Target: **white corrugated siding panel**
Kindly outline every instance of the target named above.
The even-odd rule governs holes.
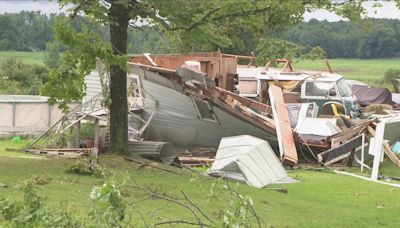
[[[214,162],[210,170],[212,172],[229,172],[231,177],[233,176],[237,176],[241,173],[248,184],[255,187],[263,187],[271,183],[273,183],[287,177],[287,174],[281,163],[269,145],[268,142],[248,135],[242,135],[240,136],[226,137],[222,139]]]

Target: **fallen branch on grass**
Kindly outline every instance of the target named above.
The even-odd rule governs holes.
[[[211,225],[207,224],[206,224],[202,221],[201,216],[197,214],[199,213],[205,218],[212,223],[214,222],[199,208],[200,207],[194,205],[188,198],[184,192],[182,190],[181,192],[185,198],[186,203],[180,202],[183,200],[179,199],[176,199],[166,196],[155,193],[151,191],[150,190],[138,185],[133,186],[131,185],[126,185],[125,187],[141,190],[150,196],[145,199],[151,198],[155,198],[164,200],[169,202],[174,203],[185,208],[190,211],[197,221],[198,222],[193,222],[182,220],[178,220],[161,222],[154,225],[176,224],[178,223],[192,225],[196,225],[202,227],[211,227]]]
[[[161,167],[150,163],[151,162],[146,162],[139,160],[135,159],[131,157],[124,156],[124,159],[128,161],[137,163],[142,165],[143,166],[147,166],[161,170],[168,172],[177,174],[177,172],[172,170]]]

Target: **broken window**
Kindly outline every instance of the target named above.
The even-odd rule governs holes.
[[[241,95],[246,96],[257,96],[258,94],[258,81],[256,80],[240,80],[239,83],[239,90]]]
[[[197,109],[199,114],[202,119],[215,121],[216,120],[214,114],[213,114],[211,109],[208,103],[208,102],[200,100],[194,99],[196,106]]]
[[[305,92],[306,96],[319,96],[321,97],[336,96],[336,90],[333,84],[332,83],[322,82],[306,82],[306,88]]]

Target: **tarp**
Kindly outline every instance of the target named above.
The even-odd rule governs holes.
[[[220,176],[231,179],[242,181],[244,181],[251,186],[260,188],[272,183],[290,183],[295,181],[287,176],[287,174],[280,161],[277,157],[267,141],[248,135],[239,135],[241,136],[226,137],[222,138],[213,164],[208,173],[209,175],[216,176]]]
[[[368,87],[369,86],[357,85],[353,85],[352,90],[353,94],[355,95],[357,99],[359,104],[366,106],[372,104],[392,104],[392,95],[390,91],[386,88]]]

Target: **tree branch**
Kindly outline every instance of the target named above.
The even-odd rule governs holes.
[[[171,220],[173,221],[168,221],[156,223],[155,226],[163,225],[172,224],[185,224],[195,226],[199,226],[201,227],[205,224],[196,223],[188,221],[182,220]]]
[[[261,8],[244,11],[238,12],[232,14],[222,15],[218,17],[216,17],[211,20],[216,21],[217,21],[222,19],[234,17],[239,17],[246,16],[252,14],[256,14],[263,13],[272,8],[270,7],[263,7],[265,8]]]
[[[214,13],[215,13],[221,9],[221,7],[218,7],[209,11],[200,18],[192,23],[192,24],[185,26],[172,26],[166,22],[166,20],[157,16],[155,12],[151,13],[148,13],[146,16],[161,24],[164,28],[170,31],[185,30],[190,30],[202,24]]]
[[[197,223],[192,223],[198,225],[201,227],[205,227],[204,226],[208,227],[211,225],[204,224],[199,216],[197,215],[195,210],[191,207],[183,203],[176,199],[171,198],[166,196],[157,194],[145,188],[138,185],[134,186],[128,185],[125,186],[127,187],[142,190],[150,196],[164,200],[170,202],[177,204],[189,210],[196,219],[197,221]],[[202,214],[203,214],[203,212],[199,212]],[[209,219],[208,216],[207,219]]]
[[[210,222],[213,224],[214,223],[213,220],[210,219],[201,209],[190,200],[189,199],[186,194],[182,191],[180,191],[181,193],[185,198],[188,203],[189,201],[189,204],[196,208],[204,217],[205,218]]]
[[[266,225],[266,224],[264,220],[258,215],[255,209],[251,204],[247,204],[250,210],[251,214],[255,217],[259,228],[262,228],[261,223],[262,221],[265,227]],[[226,186],[227,186],[227,190],[234,194],[239,200],[242,200],[242,195],[237,191],[231,188],[227,179]]]

